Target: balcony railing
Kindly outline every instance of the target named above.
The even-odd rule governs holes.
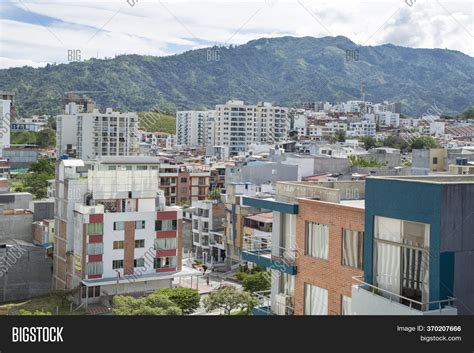
[[[264,291],[258,291],[251,294],[257,299],[258,303],[254,310],[254,314],[259,315],[293,315],[294,309],[291,297],[281,294],[277,294],[275,297],[277,298],[275,303],[272,306],[271,294],[271,290]]]
[[[437,310],[441,311],[444,307],[449,306],[455,307],[455,303],[456,299],[452,297],[448,297],[448,299],[441,300],[428,302],[421,302],[384,289],[373,285],[364,281],[364,276],[354,276],[353,279],[359,283],[358,288],[365,290],[374,294],[375,295],[379,295],[385,298],[391,302],[397,303],[405,305],[411,309],[416,310],[423,311]]]

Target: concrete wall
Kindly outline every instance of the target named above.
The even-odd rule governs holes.
[[[33,214],[27,214],[5,215],[0,214],[0,240],[7,239],[15,239],[27,241],[32,241],[32,232]]]
[[[3,157],[9,159],[10,163],[11,169],[25,168],[29,168],[31,164],[37,160],[39,155],[37,150],[31,149],[23,149],[14,148],[10,149],[3,149]]]
[[[8,249],[8,256],[6,248],[0,249],[0,262],[2,266],[0,273],[0,302],[15,301],[29,298],[46,294],[50,291],[52,280],[52,259],[45,256],[46,249],[35,245],[20,242],[19,246],[13,246]]]
[[[265,184],[269,182],[284,181],[298,181],[298,166],[271,162],[251,162],[244,166],[238,166],[226,168],[225,180],[226,184],[233,183],[244,183],[242,182],[250,183],[257,185]],[[234,173],[230,171],[234,169]]]
[[[54,199],[49,199],[51,200],[43,200],[31,202],[30,209],[33,211],[34,215],[34,221],[41,221],[45,219],[54,219]]]
[[[28,193],[20,192],[22,193],[12,193],[0,194],[0,204],[4,204],[5,208],[16,209],[29,209],[33,196],[32,194]]]

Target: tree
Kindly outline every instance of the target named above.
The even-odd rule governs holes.
[[[37,143],[40,148],[53,147],[55,146],[56,142],[56,135],[54,130],[49,128],[45,128],[37,133]]]
[[[251,293],[259,291],[269,290],[271,286],[270,276],[268,272],[257,272],[257,273],[246,275],[242,283],[243,289]]]
[[[46,158],[41,158],[36,161],[30,165],[29,170],[29,172],[40,174],[42,173],[50,175],[52,177],[54,177],[55,171],[55,166],[53,162]]]
[[[410,148],[411,150],[416,149],[425,149],[438,148],[439,146],[438,142],[432,137],[430,136],[420,136],[411,141]]]
[[[198,291],[194,289],[188,288],[164,288],[156,291],[155,293],[166,297],[174,303],[178,307],[182,310],[183,314],[189,315],[199,308],[200,302],[200,296]]]
[[[203,303],[205,308],[207,312],[219,309],[223,309],[226,315],[230,315],[232,310],[239,309],[239,308],[244,309],[249,313],[257,303],[257,300],[250,293],[239,290],[233,286],[228,286],[210,293],[207,297],[203,299]]]
[[[221,195],[221,191],[220,188],[215,188],[210,191],[208,197],[209,200],[219,200]]]
[[[343,130],[338,130],[337,132],[336,130],[335,137],[337,142],[345,142],[346,138],[346,132]]]
[[[362,137],[361,140],[364,144],[364,148],[367,150],[371,149],[372,148],[376,147],[376,141],[374,137],[370,136],[364,136],[366,137]]]
[[[116,315],[181,315],[182,313],[181,309],[165,296],[155,293],[154,293],[144,298],[136,298],[129,296],[114,296],[113,303],[114,308],[112,312]]]
[[[383,146],[403,150],[407,150],[409,147],[408,143],[402,138],[399,136],[393,135],[391,135],[387,137],[382,141]]]
[[[29,310],[21,309],[18,312],[19,315],[26,316],[32,315],[33,316],[48,316],[52,315],[51,312],[45,312],[37,310],[33,312]]]

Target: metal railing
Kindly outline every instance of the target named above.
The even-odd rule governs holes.
[[[421,302],[401,295],[373,285],[368,283],[363,280],[365,276],[354,276],[353,279],[359,283],[358,288],[361,288],[376,295],[379,295],[390,300],[390,302],[395,302],[407,306],[411,309],[422,311],[436,310],[431,308],[437,305],[440,312],[445,306],[451,306],[455,307],[456,298],[450,297],[447,299],[435,301],[427,302]]]
[[[244,236],[242,250],[251,252],[257,255],[270,255],[272,259],[282,261],[287,264],[293,265],[295,263],[297,255],[297,249],[291,248],[286,248],[281,246],[277,246],[272,243],[271,239],[271,235],[267,236],[250,236],[246,235],[248,236]]]
[[[257,310],[263,311],[268,315],[293,315],[294,311],[294,307],[293,307],[292,303],[285,303],[285,304],[280,303],[276,303],[272,306],[275,310],[276,308],[276,312],[272,309],[271,290],[267,290],[263,291],[258,291],[251,294],[257,299],[259,304],[256,306]],[[292,298],[286,296],[291,302],[292,302]]]

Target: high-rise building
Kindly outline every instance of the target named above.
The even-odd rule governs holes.
[[[3,148],[7,148],[10,147],[10,134],[11,112],[10,110],[11,106],[11,101],[2,99],[0,102],[0,157],[4,156],[3,155]]]
[[[182,257],[182,212],[179,207],[166,207],[164,198],[159,189],[158,168],[159,160],[148,157],[107,157],[98,162],[86,163],[82,160],[72,159],[61,160],[57,164],[54,256],[53,279],[55,289],[80,289],[76,301],[97,302],[102,297],[115,294],[142,293],[165,287],[170,287],[174,277],[180,276]]]
[[[214,133],[215,138],[214,145],[228,146],[230,155],[236,155],[247,150],[250,144],[254,143],[267,144],[274,144],[278,142],[286,140],[289,129],[288,108],[279,107],[265,102],[260,102],[255,105],[246,105],[243,101],[235,100],[230,100],[224,104],[216,105]]]
[[[176,144],[187,147],[207,146],[212,140],[208,127],[212,127],[213,115],[213,111],[178,111],[176,114]]]
[[[66,114],[57,115],[57,152],[58,156],[66,154],[84,160],[91,160],[99,158],[103,156],[121,156],[138,155],[139,151],[138,146],[138,117],[136,113],[126,113],[114,112],[111,108],[107,108],[106,113],[101,113],[97,108],[90,112],[81,112],[78,105],[74,103],[69,103],[66,107]]]

